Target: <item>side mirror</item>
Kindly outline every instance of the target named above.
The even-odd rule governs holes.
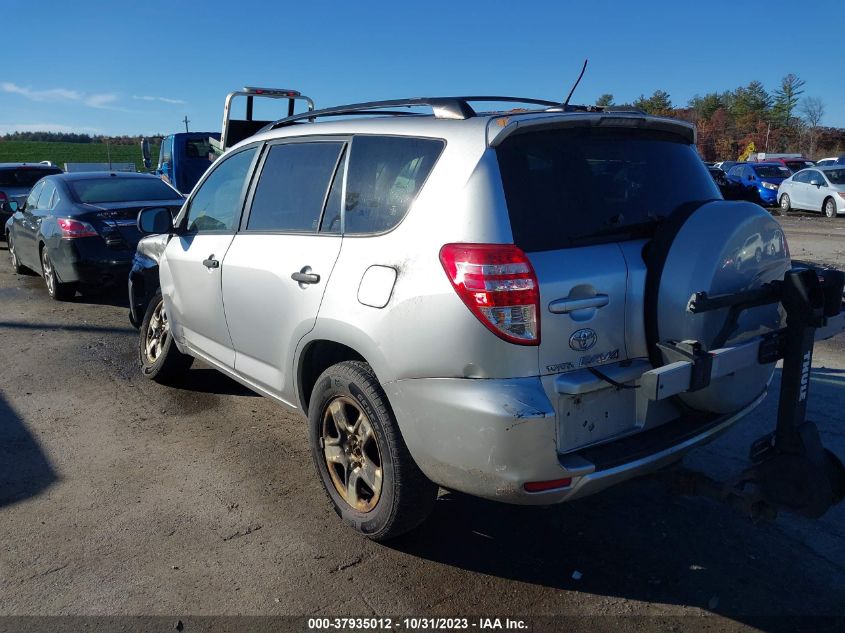
[[[142,153],[143,163],[145,169],[151,169],[151,155],[150,144],[148,139],[144,138],[141,142]]]
[[[19,208],[19,203],[16,201],[8,201],[3,203],[2,207],[5,211],[13,213],[17,212]]]
[[[823,183],[818,179],[812,179],[810,182],[810,184],[818,187],[821,187]]]
[[[137,227],[140,232],[145,235],[156,234],[170,234],[174,232],[173,225],[173,218],[169,209],[164,207],[151,207],[142,209],[138,214],[137,223]]]

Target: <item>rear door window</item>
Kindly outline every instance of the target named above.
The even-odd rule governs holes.
[[[345,234],[380,233],[394,228],[404,217],[440,155],[446,143],[440,140],[410,137],[356,136],[352,141],[346,184],[346,195],[344,209],[343,230]]]
[[[553,250],[567,247],[632,239],[652,235],[657,222],[688,202],[721,199],[718,188],[692,146],[676,135],[654,131],[619,128],[579,128],[532,132],[514,136],[499,147],[497,152],[515,244],[528,252]]]
[[[270,146],[255,191],[246,227],[246,231],[314,232],[318,230],[322,210],[343,146],[342,142],[297,142]]]

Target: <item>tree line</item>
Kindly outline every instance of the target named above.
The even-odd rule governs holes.
[[[845,129],[822,126],[826,107],[821,98],[805,95],[806,81],[791,73],[785,76],[771,93],[762,83],[756,80],[732,90],[695,95],[682,107],[675,107],[668,92],[656,89],[651,96],[642,95],[632,103],[615,105],[613,95],[608,93],[599,97],[595,105],[621,109],[632,107],[650,114],[679,118],[695,124],[698,133],[697,147],[704,160],[736,160],[757,152],[782,153],[800,153],[813,159],[845,153]]]

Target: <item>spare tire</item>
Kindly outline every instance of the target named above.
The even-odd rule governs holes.
[[[752,290],[772,281],[782,279],[791,265],[788,248],[780,225],[766,210],[751,202],[718,200],[691,204],[677,210],[659,228],[644,252],[647,271],[644,301],[646,338],[651,362],[656,368],[680,359],[657,346],[658,342],[698,341],[705,351],[727,346],[779,329],[785,325],[785,313],[778,302],[742,311],[735,327],[727,337],[718,337],[729,316],[729,308],[695,314],[687,310],[692,294],[703,291],[712,296]],[[704,389],[676,396],[685,409],[720,414],[735,412],[750,404],[766,389],[774,370],[774,364],[747,367],[731,375],[717,379]]]

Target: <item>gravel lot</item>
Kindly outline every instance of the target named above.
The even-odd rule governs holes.
[[[369,542],[344,528],[330,509],[312,467],[303,421],[200,364],[180,388],[165,388],[142,379],[135,366],[136,331],[129,325],[122,297],[55,303],[48,298],[40,277],[13,275],[4,249],[0,253],[0,495],[0,615],[46,614],[179,616],[256,614],[387,615],[569,615],[568,628],[604,622],[609,630],[661,625],[668,630],[737,630],[786,626],[784,616],[845,615],[845,504],[815,522],[785,515],[773,523],[757,525],[706,499],[675,496],[653,479],[626,483],[596,497],[549,509],[510,507],[444,493],[431,520],[418,531],[386,546]],[[845,457],[845,340],[841,337],[818,346],[809,409],[829,446]],[[776,399],[771,395],[759,410],[730,433],[685,458],[686,466],[725,476],[743,467],[749,442],[772,428]],[[794,257],[845,266],[845,221],[797,214],[782,219]],[[648,616],[646,620],[595,620],[594,615]],[[707,619],[673,616],[712,615]]]

